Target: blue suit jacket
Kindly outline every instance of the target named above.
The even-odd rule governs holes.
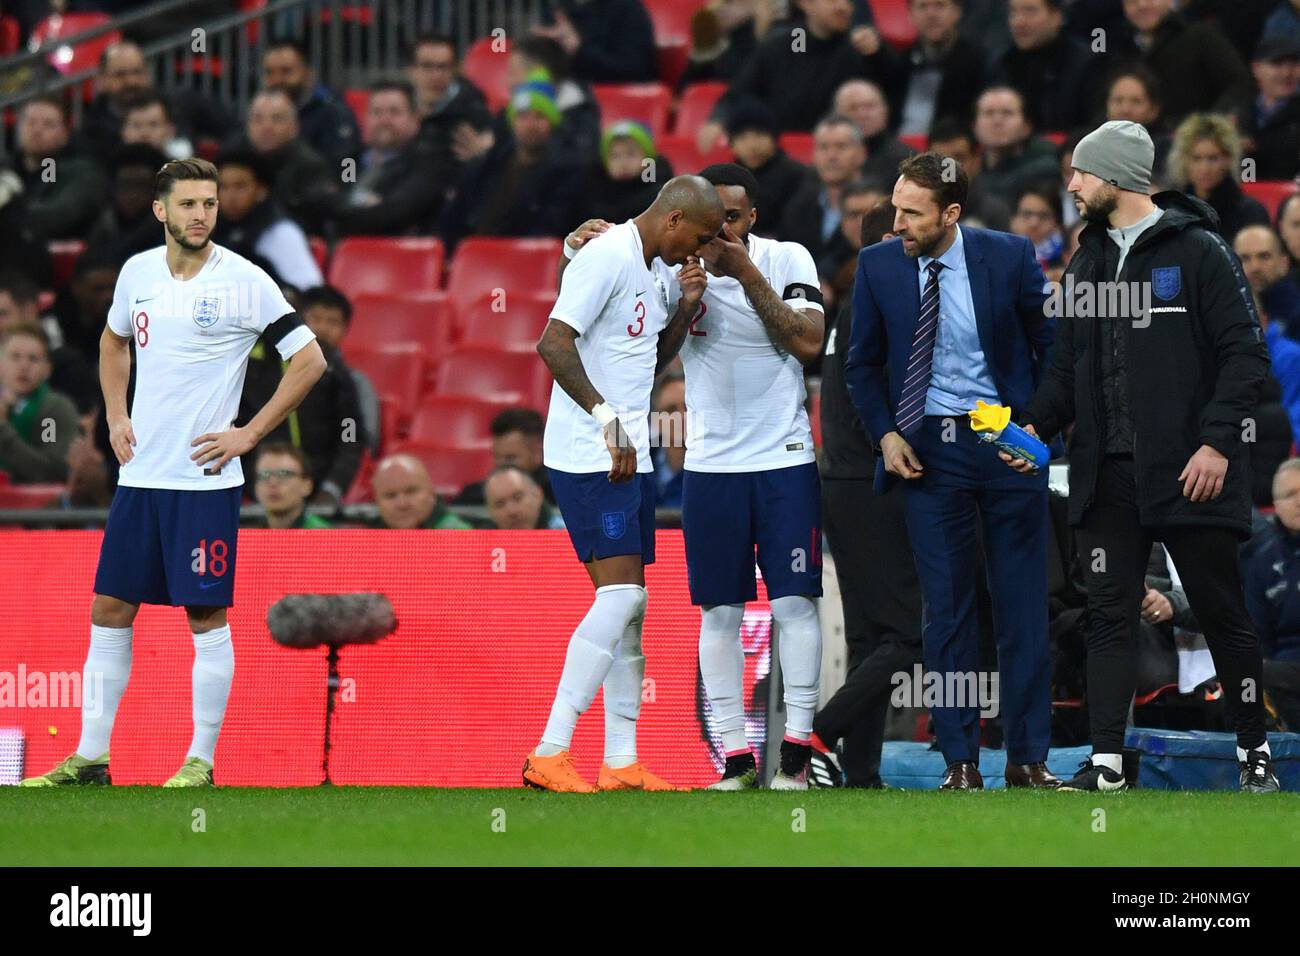
[[[1046,363],[1056,324],[1045,312],[1045,279],[1028,238],[990,230],[963,227],[964,248],[980,343],[1001,403],[1012,407],[1014,416],[1031,399]],[[895,417],[920,310],[919,261],[905,256],[901,240],[895,239],[868,247],[860,252],[853,298],[852,327],[844,374],[852,401],[876,447],[889,431],[897,431]],[[877,455],[876,490],[884,490],[895,476],[885,476],[883,457]]]

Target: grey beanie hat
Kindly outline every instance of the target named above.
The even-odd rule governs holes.
[[[1081,139],[1074,149],[1071,162],[1074,169],[1094,175],[1121,189],[1145,194],[1149,191],[1151,173],[1154,162],[1154,144],[1146,129],[1140,124],[1129,121],[1108,121]]]

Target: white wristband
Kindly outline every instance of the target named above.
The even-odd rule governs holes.
[[[617,419],[617,415],[614,409],[606,402],[594,406],[590,413],[597,423],[603,429],[611,422]]]
[[[563,253],[566,259],[573,259],[580,250],[571,247],[568,242],[568,237],[566,237],[562,244],[563,246]]]

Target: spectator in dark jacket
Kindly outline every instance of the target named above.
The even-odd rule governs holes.
[[[420,140],[432,153],[438,177],[434,185],[440,193],[448,191],[463,170],[463,161],[455,155],[453,144],[458,135],[475,135],[491,129],[492,119],[484,94],[459,72],[454,39],[442,34],[420,34],[412,44],[407,55],[406,75],[413,88],[420,120]]]
[[[1176,130],[1169,160],[1169,175],[1173,185],[1209,204],[1217,215],[1219,233],[1230,242],[1239,230],[1248,225],[1269,223],[1268,213],[1263,205],[1243,193],[1238,183],[1238,172],[1241,168],[1241,141],[1228,119],[1214,114],[1194,114],[1187,117]]]
[[[267,263],[276,281],[302,289],[320,285],[323,279],[307,237],[300,226],[290,218],[270,195],[270,179],[264,159],[253,150],[228,150],[218,156],[220,214],[211,240],[249,259]]]
[[[342,95],[317,79],[309,63],[305,47],[299,41],[283,38],[269,43],[262,57],[262,84],[264,89],[281,88],[288,93],[296,109],[302,139],[324,158],[333,162],[357,155],[361,140],[356,119]]]
[[[1056,183],[1059,176],[1059,160],[1056,149],[1050,142],[1036,137],[1024,111],[1024,101],[1018,91],[1008,86],[987,88],[978,98],[974,133],[980,148],[979,177],[982,187],[997,196],[1011,200],[1021,188],[1038,183]]]
[[[809,171],[807,167],[792,158],[779,147],[776,120],[770,109],[759,101],[751,100],[733,105],[728,117],[727,135],[738,164],[753,173],[759,184],[759,193],[755,203],[758,214],[754,230],[759,236],[772,237],[779,231],[788,204],[801,187]]]
[[[678,91],[699,82],[732,82],[755,52],[759,41],[759,27],[755,7],[746,0],[725,0],[725,2],[706,6],[696,11],[691,20],[691,44],[686,65],[678,82]]]
[[[355,385],[368,447],[373,455],[378,455],[381,449],[382,431],[381,406],[376,389],[366,373],[346,363],[342,355],[342,343],[352,321],[353,307],[347,297],[333,286],[322,285],[303,290],[296,305],[305,322],[323,345],[333,349],[341,367],[346,368]]]
[[[1300,75],[1300,40],[1283,37],[1265,37],[1250,64],[1256,84],[1253,97],[1237,105],[1235,112],[1236,126],[1242,136],[1244,152],[1254,161],[1256,180],[1272,180],[1293,179],[1300,170],[1300,93],[1296,90]]]
[[[892,69],[893,77],[885,86],[892,104],[897,130],[901,134],[927,135],[938,121],[949,117],[965,123],[970,121],[976,97],[986,84],[986,57],[982,47],[958,33],[963,11],[961,0],[911,0],[909,10],[918,32],[918,41],[904,57],[900,66]]]
[[[879,86],[868,80],[849,80],[837,90],[833,101],[832,112],[850,119],[858,126],[863,135],[867,158],[862,171],[866,178],[894,180],[898,177],[899,164],[915,152],[895,137],[890,129],[889,106]]]
[[[1012,45],[994,65],[993,80],[1016,88],[1024,99],[1028,121],[1038,130],[1070,130],[1087,120],[1085,85],[1091,65],[1088,47],[1062,30],[1064,21],[1061,0],[1010,0],[1008,8]]]
[[[90,248],[77,259],[69,285],[58,293],[51,309],[60,333],[61,345],[52,352],[52,385],[73,399],[80,411],[87,412],[101,402],[101,392],[97,373],[99,365],[99,344],[108,310],[111,305],[121,262],[111,249]]]
[[[495,468],[513,466],[531,476],[541,489],[547,501],[554,502],[547,469],[543,466],[543,445],[544,421],[536,410],[525,408],[510,408],[499,412],[492,420],[489,427]],[[465,486],[454,502],[460,505],[485,505],[485,479]]]
[[[1247,550],[1243,571],[1247,609],[1258,633],[1264,660],[1264,689],[1286,726],[1286,730],[1300,731],[1300,459],[1290,459],[1279,466],[1273,480],[1273,501],[1275,512],[1266,529],[1258,533]]]
[[[107,156],[120,144],[125,105],[131,95],[150,90],[149,70],[140,47],[129,39],[109,45],[101,55],[96,83],[96,96],[86,109],[78,129],[80,144],[89,154]],[[182,85],[165,92],[169,116],[175,121],[178,134],[198,147],[206,143],[219,144],[238,132],[238,125],[234,116],[215,99]]]
[[[14,162],[14,170],[22,181],[27,223],[38,240],[81,238],[100,211],[107,193],[107,185],[101,168],[93,160],[79,156],[69,147],[69,122],[62,99],[54,94],[42,94],[28,101],[19,111],[17,128],[18,150]]]
[[[819,272],[826,279],[831,273],[821,272],[824,264],[832,260],[836,262],[853,255],[854,251],[839,232],[841,189],[860,178],[865,158],[861,130],[847,118],[832,115],[819,123],[814,132],[814,152],[813,167],[800,189],[787,204],[778,237],[782,240],[796,242],[804,246],[818,264]]]
[[[112,250],[116,257],[123,261],[131,256],[162,244],[164,240],[152,208],[154,193],[154,177],[167,158],[162,152],[146,144],[120,146],[110,158],[111,190],[109,201],[91,228],[86,240],[88,248]]]
[[[846,0],[803,0],[804,25],[774,28],[761,42],[719,103],[711,122],[702,127],[697,136],[701,149],[708,151],[718,142],[726,123],[728,109],[741,97],[761,100],[772,110],[782,131],[809,131],[830,110],[835,92],[847,80],[858,78],[872,79],[883,85],[898,71],[896,56],[873,31],[866,55],[850,39],[851,4]]]
[[[550,24],[534,27],[535,34],[553,39],[573,61],[574,77],[593,83],[650,82],[657,79],[655,38],[651,20],[642,0],[553,0],[550,4],[553,15]]]
[[[311,502],[326,505],[337,504],[348,490],[357,473],[367,440],[356,391],[350,372],[333,349],[322,343],[322,350],[328,362],[326,371],[299,406],[275,429],[263,438],[263,442],[286,442],[306,454],[316,491]],[[259,340],[250,355],[237,425],[246,424],[270,399],[279,385],[285,363]]]
[[[249,103],[245,136],[233,145],[239,149],[250,147],[264,159],[273,186],[271,192],[290,216],[309,233],[319,233],[324,210],[333,203],[340,187],[341,167],[333,167],[298,136],[299,131],[297,115],[292,100],[283,89],[259,91]]]
[[[450,177],[438,170],[439,157],[419,136],[420,122],[412,89],[405,81],[382,81],[371,85],[365,137],[366,147],[358,158],[355,180],[332,209],[330,219],[338,232],[345,235],[399,235],[430,231],[444,201],[443,187]]]
[[[67,456],[70,445],[80,433],[77,410],[70,399],[49,386],[50,354],[48,339],[37,325],[19,323],[0,334],[0,472],[6,472],[13,483],[62,482],[67,478]]]
[[[620,223],[639,215],[656,199],[660,188],[675,174],[666,157],[658,155],[653,139],[647,127],[635,120],[624,120],[613,124],[606,130],[601,143],[601,162],[583,193],[583,214],[613,223]]]
[[[53,263],[46,244],[38,238],[28,220],[22,180],[17,171],[0,167],[0,261],[6,269],[17,271],[42,288],[53,286]]]
[[[1177,124],[1190,113],[1227,107],[1249,96],[1251,83],[1250,73],[1241,57],[1225,37],[1208,24],[1189,21],[1173,10],[1172,0],[1124,0],[1126,27],[1116,35],[1110,33],[1107,54],[1117,64],[1138,60],[1148,66],[1159,78],[1164,100],[1164,111],[1169,123]]]
[[[1234,239],[1233,247],[1254,297],[1261,324],[1269,350],[1272,375],[1279,385],[1272,400],[1283,407],[1290,425],[1287,440],[1283,442],[1281,458],[1289,457],[1292,436],[1300,436],[1300,344],[1294,336],[1300,336],[1300,322],[1294,320],[1288,325],[1289,316],[1277,314],[1269,308],[1270,294],[1282,284],[1294,285],[1287,275],[1288,261],[1277,233],[1270,226],[1254,225],[1240,230]],[[1268,468],[1256,468],[1252,460],[1253,479],[1263,488],[1263,496],[1255,498],[1257,506],[1267,507],[1270,499],[1268,488],[1277,460]]]
[[[440,230],[449,249],[467,235],[517,236],[565,236],[575,216],[574,212],[581,200],[586,167],[555,148],[552,135],[563,122],[550,84],[534,82],[516,88],[507,111],[513,134],[509,143],[498,143],[484,156],[469,165],[443,215]]]

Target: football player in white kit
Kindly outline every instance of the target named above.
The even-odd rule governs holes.
[[[185,607],[195,648],[192,676],[194,734],[184,762],[165,787],[212,786],[214,753],[233,678],[234,660],[226,609],[233,603],[236,544],[243,477],[240,458],[296,408],[324,372],[327,363],[315,338],[264,270],[209,240],[217,217],[217,170],[209,161],[192,159],[167,162],[155,176],[154,214],[165,229],[165,244],[128,259],[120,273],[100,346],[100,373],[112,448],[120,464],[119,485],[109,513],[94,586],[90,646],[84,669],[81,736],[76,751],[50,772],[22,781],[27,787],[109,783],[109,744],[115,718],[131,670],[133,622],[141,602]],[[244,426],[234,428],[249,355],[259,338],[265,338],[289,364],[272,399]],[[126,408],[133,344],[137,375],[132,408]]]
[[[555,700],[541,740],[524,762],[523,781],[534,788],[565,792],[623,789],[676,789],[647,771],[636,757],[636,731],[645,661],[641,651],[641,632],[647,600],[643,567],[654,560],[654,490],[649,453],[648,415],[655,372],[672,357],[664,355],[660,337],[670,315],[667,282],[679,283],[666,264],[683,267],[680,282],[687,287],[683,312],[693,312],[705,280],[694,254],[723,228],[723,207],[713,186],[697,176],[681,176],[668,181],[648,210],[584,243],[563,272],[559,296],[537,347],[555,379],[544,438],[544,457],[555,496],[579,560],[585,565],[595,589],[594,603],[571,637]],[[596,786],[583,779],[570,760],[569,748],[576,723],[603,685],[606,722],[605,758]],[[660,261],[663,279],[651,265]]]
[[[787,721],[772,789],[806,789],[811,737],[820,679],[821,639],[817,600],[822,594],[820,484],[806,402],[803,366],[819,357],[824,334],[822,294],[813,257],[803,246],[753,235],[758,185],[752,173],[735,164],[717,164],[699,173],[716,187],[726,209],[726,235],[711,242],[699,254],[710,276],[696,315],[665,330],[666,349],[680,348],[686,383],[687,428],[682,518],[692,602],[701,607],[700,669],[726,757],[724,776],[711,789],[736,790],[758,785],[756,762],[746,736],[743,688],[744,660],[739,634],[746,602],[756,598],[755,557],[762,573],[776,626]],[[670,282],[670,304],[681,288]]]

